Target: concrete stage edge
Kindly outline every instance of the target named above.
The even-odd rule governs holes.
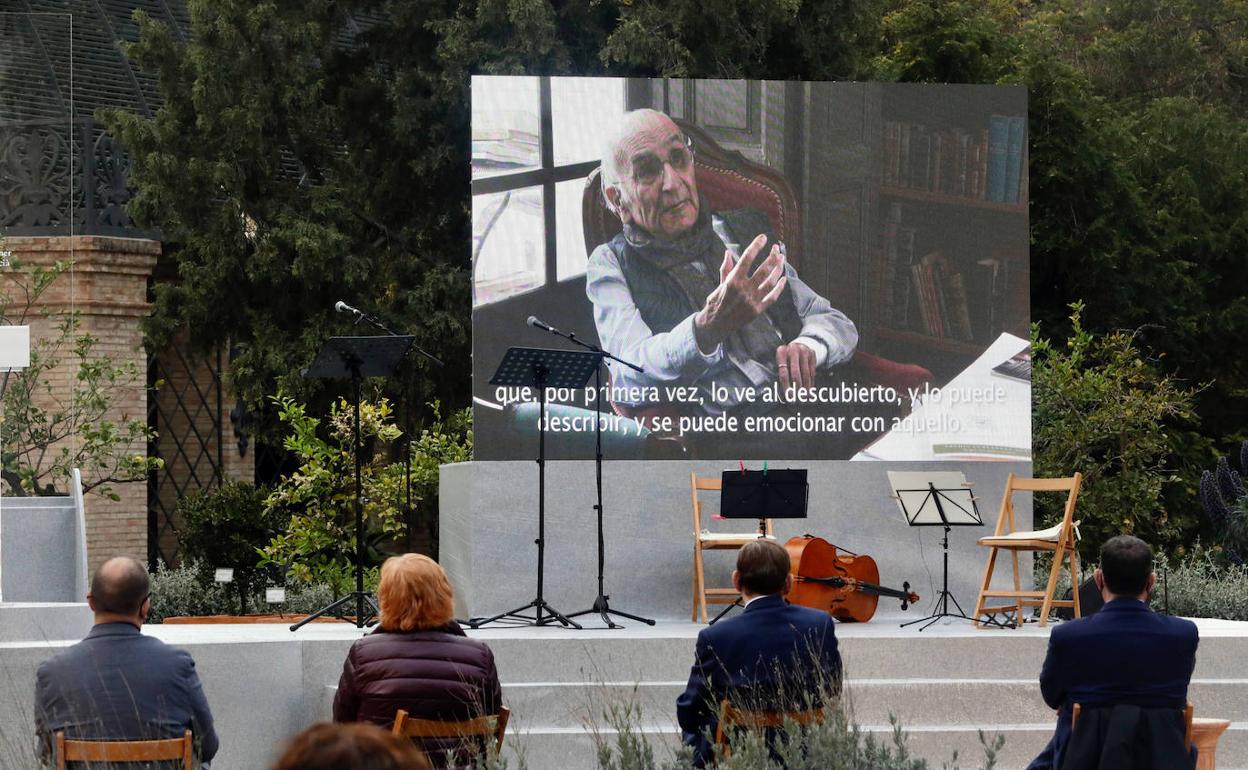
[[[927,609],[941,582],[941,527],[908,527],[888,488],[888,470],[962,471],[973,485],[984,527],[955,527],[950,537],[950,590],[967,613],[972,612],[988,551],[974,541],[993,532],[1008,473],[1031,475],[1030,463],[999,462],[901,463],[830,461],[776,461],[771,467],[804,467],[810,469],[809,519],[774,521],[779,542],[809,532],[855,552],[870,554],[878,563],[882,584],[899,589],[904,580],[924,599],[919,608]],[[488,616],[523,604],[536,597],[537,469],[535,461],[473,462],[441,466],[439,559],[456,589],[457,617]],[[692,563],[692,521],[689,473],[714,477],[733,464],[726,461],[618,461],[604,463],[606,591],[614,608],[659,619],[690,618]],[[547,464],[545,599],[559,611],[569,613],[590,607],[597,592],[597,574],[594,465],[591,461],[552,461]],[[707,553],[707,585],[726,585],[736,556],[730,551]],[[1031,496],[1017,494],[1018,527],[1031,528]],[[709,528],[720,531],[750,531],[751,522],[710,521]],[[718,493],[706,493],[710,512],[718,511]],[[1026,565],[1025,583],[1030,583],[1030,563]]]
[[[978,730],[1002,733],[1007,741],[997,766],[1001,770],[1020,770],[1051,736],[1053,716],[1041,701],[1036,680],[1047,642],[1047,631],[1030,625],[1018,631],[976,630],[964,622],[941,623],[924,632],[898,629],[899,612],[859,625],[837,625],[847,676],[845,701],[857,725],[888,740],[888,714],[896,714],[908,733],[911,750],[938,768],[957,749],[963,769],[981,766]],[[633,623],[618,631],[494,627],[469,633],[492,646],[502,679],[504,699],[513,712],[504,751],[514,769],[518,749],[532,770],[588,770],[595,767],[594,734],[610,742],[615,734],[600,716],[609,704],[635,703],[640,709],[642,732],[661,758],[668,757],[677,743],[674,703],[687,678],[699,624],[664,621],[654,628]],[[348,624],[313,624],[293,635],[282,625],[148,625],[143,631],[192,652],[217,721],[222,747],[213,770],[262,770],[270,765],[281,741],[313,722],[329,718],[333,694],[348,647],[361,633]],[[1201,642],[1190,695],[1198,716],[1226,718],[1234,723],[1219,743],[1218,768],[1248,768],[1248,688],[1244,679],[1248,652],[1248,624],[1200,619]],[[0,769],[31,770],[33,678],[38,664],[77,639],[0,643]]]

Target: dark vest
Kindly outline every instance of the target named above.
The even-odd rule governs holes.
[[[639,253],[648,247],[631,244],[620,232],[607,245],[616,256],[633,301],[651,332],[656,334],[668,332],[692,313],[700,309],[702,304],[694,306],[674,279]],[[767,215],[757,209],[739,209],[718,213],[726,230],[742,251],[760,232],[767,235],[769,244],[775,240]],[[802,322],[795,305],[790,288],[787,283],[781,295],[767,311],[767,315],[784,336],[785,341],[790,341],[800,335]],[[720,242],[718,253],[708,255],[711,270],[717,275],[724,247],[716,236],[713,241]],[[703,217],[695,227],[711,228],[710,217]],[[761,262],[766,254],[760,254],[754,265]]]

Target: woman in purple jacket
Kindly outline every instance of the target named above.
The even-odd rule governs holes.
[[[332,709],[335,722],[365,721],[389,728],[400,708],[416,719],[461,720],[497,713],[501,704],[501,689],[492,651],[484,643],[468,638],[453,619],[453,592],[443,568],[426,556],[409,553],[387,559],[381,567],[378,594],[380,611],[378,628],[353,644],[346,659]],[[462,742],[456,739],[425,740],[422,747],[436,767],[447,766],[447,751],[455,752]]]

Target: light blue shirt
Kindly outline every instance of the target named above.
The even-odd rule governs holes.
[[[704,354],[698,347],[694,334],[694,312],[668,332],[652,333],[634,302],[616,254],[604,243],[591,254],[587,271],[587,295],[593,305],[596,326],[601,345],[609,352],[642,367],[643,374],[608,360],[615,402],[631,406],[647,406],[644,400],[627,398],[627,390],[659,387],[661,399],[663,386],[686,385],[697,386],[706,412],[716,415],[739,405],[732,389],[745,387],[764,388],[777,381],[778,369],[774,358],[761,362],[728,352],[723,344]],[[784,268],[789,291],[803,325],[799,337],[788,341],[777,339],[776,346],[797,341],[813,350],[819,368],[830,368],[852,358],[859,337],[854,323],[801,280],[792,266],[786,263]],[[714,228],[729,251],[739,256],[740,245],[727,241],[717,215],[713,217]],[[727,397],[712,398],[711,383],[728,388]],[[774,404],[745,404],[760,412],[769,410]]]

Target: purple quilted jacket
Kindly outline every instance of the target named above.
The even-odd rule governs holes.
[[[457,625],[451,624],[441,629],[406,632],[391,632],[380,628],[354,643],[346,658],[333,706],[333,718],[337,722],[365,721],[390,729],[398,709],[405,709],[412,717],[426,719],[459,720],[497,713],[501,703],[501,690],[492,650],[482,642],[467,638]],[[423,748],[438,767],[446,765],[445,752],[459,744],[455,740],[425,741]]]

